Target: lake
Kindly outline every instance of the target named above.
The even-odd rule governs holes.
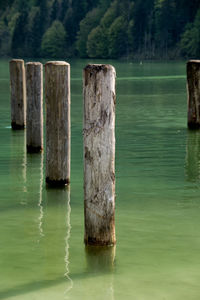
[[[71,169],[71,189],[47,189],[45,183],[45,154],[26,154],[25,131],[12,131],[10,127],[10,101],[8,60],[1,59],[0,64],[0,246],[0,299],[25,300],[85,299],[100,300],[104,299],[115,300],[129,299],[138,300],[198,300],[200,296],[200,169],[200,131],[187,131],[187,106],[185,62],[143,62],[143,64],[117,61],[101,61],[71,60],[71,95],[72,156]],[[84,232],[82,130],[82,70],[88,62],[111,63],[116,69],[117,74],[116,87],[117,92],[116,111],[116,231],[117,243],[115,248],[103,249],[99,252],[86,250],[83,242]]]

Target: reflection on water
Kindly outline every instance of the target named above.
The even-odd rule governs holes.
[[[27,192],[27,163],[26,142],[26,132],[25,130],[15,131],[11,129],[11,156],[12,162],[11,166],[12,168],[12,172],[15,173],[16,178],[19,180],[23,192]],[[25,204],[25,203],[22,199],[21,204]]]
[[[18,197],[13,201],[11,210],[5,210],[5,220],[1,217],[1,221],[5,224],[0,229],[1,242],[5,246],[5,250],[0,248],[0,269],[7,271],[0,274],[0,281],[2,284],[0,290],[0,299],[6,299],[12,297],[20,297],[20,299],[27,299],[27,293],[33,294],[33,299],[39,292],[44,294],[44,299],[52,299],[46,289],[53,288],[57,290],[57,296],[61,299],[66,299],[69,291],[72,287],[73,283],[70,277],[69,264],[69,243],[71,226],[70,223],[70,189],[46,189],[44,182],[43,153],[37,154],[26,154],[26,144],[24,138],[24,132],[11,132],[11,140],[13,148],[11,152],[10,172],[16,180],[13,184],[13,189]]]
[[[24,129],[23,134],[24,132],[24,136],[23,141],[24,139],[23,148],[23,159],[22,168],[22,172],[24,187],[24,192],[27,192],[26,185],[27,168],[27,157],[26,142],[26,132]]]
[[[69,267],[69,242],[71,229],[70,218],[71,211],[70,202],[70,186],[68,186],[67,189],[67,197],[68,195],[67,201],[67,205],[66,222],[66,229],[65,246],[65,255],[64,259],[65,263],[66,271],[64,274],[67,280],[67,287],[64,294],[65,295],[65,299],[68,299],[68,293],[73,287],[73,282],[69,275],[70,274]]]
[[[69,264],[69,245],[71,225],[70,224],[70,215],[71,211],[70,204],[70,188],[60,189],[45,188],[43,194],[44,199],[43,220],[43,232],[44,236],[40,243],[41,249],[44,254],[44,258],[43,256],[45,275],[44,273],[45,278],[51,279],[53,282],[57,278],[62,278],[62,282],[66,282],[63,292],[64,297],[67,298],[69,291],[73,288],[73,283],[70,277]]]
[[[15,180],[15,183],[11,186],[16,190],[15,186],[17,186],[18,194],[19,192],[17,199],[19,199],[19,203],[26,206],[27,200],[25,193],[27,192],[27,163],[26,142],[26,135],[25,130],[16,131],[12,130],[10,130],[10,141],[11,145],[10,150],[10,171],[12,175],[12,176]]]
[[[192,131],[188,130],[187,135],[186,154],[185,169],[186,177],[187,181],[197,183],[197,182],[200,183],[200,131],[198,130],[196,130]]]
[[[87,273],[88,273],[93,277],[102,275],[105,279],[100,285],[95,286],[95,291],[96,299],[106,299],[113,300],[115,299],[114,294],[114,289],[113,276],[115,264],[116,246],[107,247],[89,246],[85,246],[86,263]]]
[[[44,179],[43,172],[43,162],[44,156],[42,151],[41,153],[41,165],[40,170],[41,170],[40,174],[40,178],[39,193],[39,199],[38,204],[40,213],[38,218],[38,222],[39,236],[42,237],[44,236],[43,229],[43,216],[44,216],[42,200],[43,186],[43,177]],[[39,240],[38,241],[39,243]]]
[[[85,246],[85,252],[87,264],[87,267],[88,271],[94,273],[109,272],[114,270],[115,257],[116,251],[116,246],[105,247],[93,246]]]
[[[200,273],[199,262],[200,242],[200,200],[199,132],[186,132],[186,110],[185,63],[146,63],[141,66],[137,64],[130,65],[119,61],[112,61],[118,73],[117,87],[116,168],[117,181],[116,190],[116,222],[118,238],[117,249],[117,258],[115,263],[115,249],[103,250],[84,248],[83,237],[84,231],[82,175],[82,104],[82,82],[77,80],[72,81],[72,169],[71,194],[66,190],[46,189],[43,177],[43,155],[26,155],[24,131],[15,132],[6,128],[10,123],[9,88],[9,78],[6,84],[0,79],[0,120],[0,192],[0,299],[7,300],[47,299],[92,300],[158,300],[163,299],[178,300],[199,299],[200,291],[199,281]],[[88,62],[75,60],[72,65],[72,78],[80,78],[82,69]],[[4,61],[0,66],[0,77],[5,78],[8,62]],[[135,80],[123,80],[128,77],[138,78]]]

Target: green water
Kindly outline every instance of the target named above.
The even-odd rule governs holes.
[[[116,223],[117,243],[115,253],[108,251],[91,253],[85,250],[83,242],[83,194],[82,133],[82,70],[87,61],[71,61],[72,119],[72,151],[71,186],[70,191],[45,189],[45,159],[43,155],[26,155],[24,131],[15,132],[10,129],[10,110],[8,61],[0,60],[0,299],[24,300],[83,299],[100,300],[104,299],[115,300],[127,299],[140,300],[195,300],[200,299],[200,172],[200,132],[188,132],[186,125],[186,93],[185,64],[173,62],[169,63],[129,63],[110,61],[116,67],[117,75],[116,139]]]

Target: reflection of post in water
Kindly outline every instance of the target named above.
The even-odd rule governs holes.
[[[59,290],[62,295],[67,293],[72,286],[72,281],[69,276],[69,249],[70,227],[70,194],[67,188],[63,189],[49,188],[43,190],[43,203],[46,203],[43,206],[44,217],[43,218],[43,233],[44,235],[40,243],[40,245],[44,254],[44,265],[43,269],[45,272],[45,280],[54,280],[60,278],[62,283],[65,282],[64,288]],[[58,296],[58,298],[62,296]]]
[[[41,156],[41,160],[40,175],[40,179],[39,196],[39,200],[38,204],[40,212],[38,219],[38,223],[39,233],[41,237],[44,235],[43,230],[43,225],[42,227],[43,219],[43,214],[44,216],[42,201],[43,182],[43,156],[44,158],[43,153],[42,151]]]
[[[105,299],[114,300],[113,274],[114,270],[115,258],[116,250],[116,246],[104,246],[106,247],[98,246],[85,246],[85,250],[87,266],[87,272],[94,276],[103,275],[107,275],[104,280],[101,281],[101,285],[99,285],[99,290],[98,292],[98,287],[95,287],[95,291],[94,291],[96,295],[101,295],[101,299]]]
[[[92,272],[108,272],[113,270],[114,268],[115,254],[116,246],[104,246],[106,247],[100,246],[85,246],[85,251],[87,263],[87,268]]]
[[[70,186],[68,186],[67,191],[68,198],[67,199],[67,206],[66,223],[66,231],[67,229],[65,240],[65,259],[64,257],[66,271],[64,274],[67,280],[67,287],[65,291],[65,296],[67,300],[67,295],[69,291],[70,290],[71,290],[73,286],[73,282],[71,278],[69,276],[69,242],[71,229],[70,220],[71,209],[70,204]]]
[[[185,171],[187,180],[193,182],[199,182],[200,180],[200,132],[198,131],[188,131],[187,136],[186,155]]]
[[[38,214],[38,210],[36,210],[38,222],[37,223],[39,234],[38,242],[40,241],[40,237],[44,236],[43,231],[43,214],[44,216],[43,209],[43,160],[44,160],[43,156],[43,152],[40,153],[28,154],[27,155],[27,180],[27,184],[26,184],[29,195],[28,197],[29,201],[33,203],[39,207],[39,217]],[[25,142],[25,152],[27,153],[26,144]]]
[[[26,199],[25,194],[27,190],[26,185],[27,187],[27,165],[26,144],[26,136],[25,131],[11,131],[11,136],[10,134],[11,139],[10,156],[10,174],[11,172],[13,179],[14,177],[14,183],[12,186],[13,188],[17,187],[17,192],[18,190],[19,194],[20,203],[23,204],[26,202],[25,197]]]
[[[23,162],[22,167],[23,165],[23,172],[22,170],[23,174],[22,176],[23,178],[23,187],[24,185],[23,191],[26,192],[27,192],[27,187],[26,189],[27,181],[27,158],[26,143],[26,133],[24,130],[24,137],[23,152]]]

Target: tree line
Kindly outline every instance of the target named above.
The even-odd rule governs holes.
[[[171,59],[183,57],[192,58],[198,58],[200,55],[200,0],[194,0],[108,0],[0,0],[0,56],[27,57],[50,57],[55,58],[78,57],[84,58],[88,57],[93,58],[123,58],[156,59],[162,58]]]

